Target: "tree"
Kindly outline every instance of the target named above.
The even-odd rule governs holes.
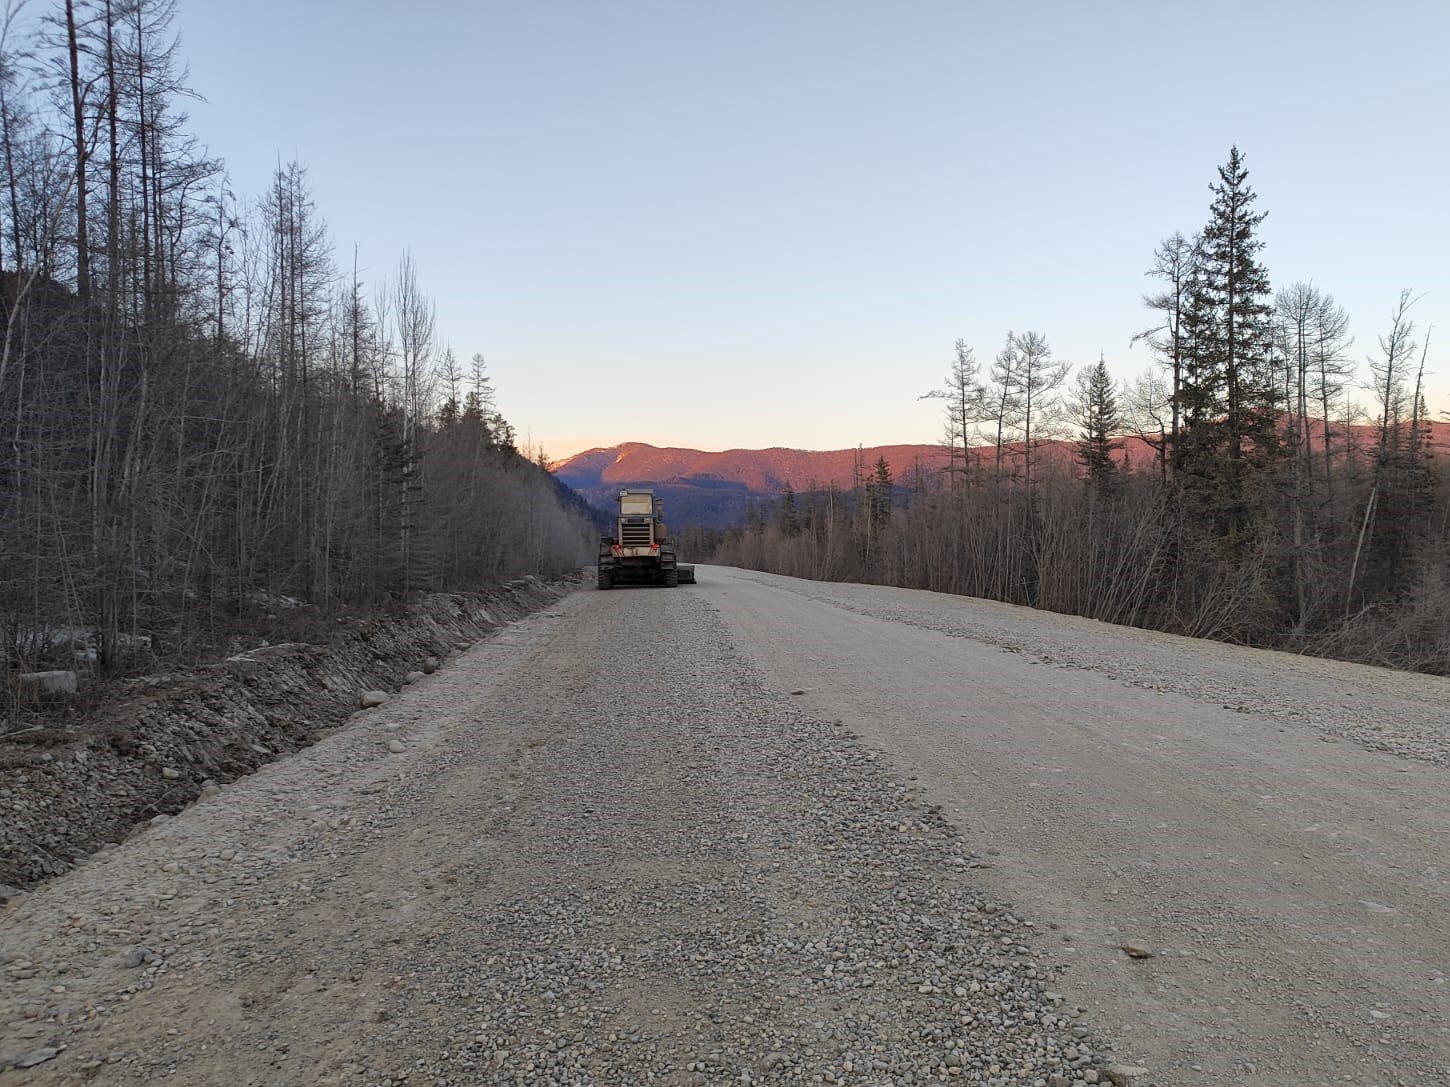
[[[186,115],[175,107],[179,99],[194,97],[179,57],[180,40],[171,28],[176,16],[176,0],[103,0],[110,133],[108,220],[119,233],[123,212],[132,221],[127,244],[107,240],[108,263],[125,259],[133,265],[127,274],[138,311],[153,318],[162,310],[172,317],[182,303],[180,285],[196,256],[190,244],[194,233],[193,206],[198,196],[221,170],[185,129]],[[129,167],[133,179],[121,180],[122,167]],[[119,274],[113,266],[107,275]]]
[[[1208,300],[1215,317],[1217,363],[1224,382],[1229,453],[1233,460],[1243,457],[1243,438],[1263,436],[1262,410],[1276,403],[1270,376],[1270,286],[1267,272],[1257,258],[1264,245],[1255,232],[1267,214],[1251,211],[1257,196],[1247,182],[1248,172],[1235,145],[1227,164],[1219,169],[1220,182],[1211,188],[1215,195],[1202,243]]]
[[[1135,335],[1130,343],[1142,341],[1148,344],[1171,377],[1168,405],[1170,416],[1167,434],[1170,443],[1177,439],[1180,420],[1180,392],[1183,376],[1185,347],[1183,333],[1184,312],[1188,302],[1190,281],[1199,258],[1199,239],[1188,240],[1179,232],[1160,243],[1153,256],[1153,266],[1146,274],[1162,281],[1165,287],[1157,293],[1143,296],[1144,304],[1158,315],[1159,323]]]
[[[880,456],[869,475],[864,477],[858,490],[864,496],[864,539],[863,558],[868,571],[874,567],[890,530],[894,481],[890,467],[884,456]]]
[[[1273,374],[1269,276],[1257,257],[1263,246],[1255,231],[1266,215],[1252,210],[1257,196],[1248,184],[1243,158],[1235,145],[1211,190],[1214,194],[1197,261],[1187,277],[1179,340],[1186,356],[1179,396],[1186,406],[1185,426],[1191,430],[1176,463],[1190,470],[1188,484],[1200,506],[1216,509],[1222,530],[1232,543],[1238,539],[1247,522],[1251,470],[1265,466],[1279,447]]]
[[[0,583],[0,651],[13,665],[14,633],[61,626],[83,632],[103,672],[127,665],[127,649],[150,635],[181,659],[222,650],[276,598],[301,597],[324,613],[340,602],[368,605],[417,585],[464,589],[503,577],[576,565],[583,521],[563,507],[552,479],[519,456],[480,369],[475,375],[472,425],[443,427],[431,396],[432,302],[410,283],[375,308],[364,303],[355,255],[351,288],[339,285],[325,228],[297,163],[280,166],[261,201],[237,200],[217,167],[188,134],[178,103],[189,95],[172,26],[175,0],[60,0],[29,32],[14,21],[20,3],[10,0],[0,21]]]
[[[6,212],[10,220],[8,231],[0,229],[0,273],[5,268],[4,245],[8,242],[11,247],[11,265],[18,278],[23,271],[25,263],[20,186],[20,180],[28,165],[23,158],[30,135],[31,119],[20,71],[22,61],[11,41],[11,34],[17,11],[16,4],[11,0],[0,14],[0,154],[3,158],[3,177]]]
[[[979,378],[980,367],[972,350],[962,338],[955,343],[955,359],[943,387],[923,395],[922,399],[944,399],[946,422],[943,442],[948,454],[947,469],[953,488],[957,488],[966,477],[970,459],[970,444],[985,410],[986,391]]]
[[[318,502],[316,490],[323,478],[319,420],[319,372],[325,351],[324,325],[331,307],[335,280],[329,239],[308,186],[305,169],[295,161],[275,169],[271,187],[260,209],[266,240],[265,299],[261,349],[278,401],[276,414],[259,422],[271,429],[279,465],[281,502],[258,515],[257,526],[285,540],[280,553],[300,558],[302,587],[309,597],[316,596],[323,566],[316,545],[327,536],[319,518],[327,507]],[[291,570],[271,569],[271,573],[283,581],[291,581]],[[146,282],[152,273],[143,271],[140,282]]]
[[[438,377],[443,386],[444,399],[438,410],[439,421],[447,428],[458,419],[462,411],[462,407],[459,397],[462,376],[454,353],[451,347],[445,347],[438,369]]]
[[[1327,488],[1332,478],[1332,424],[1348,376],[1347,351],[1350,342],[1347,313],[1330,296],[1309,283],[1299,282],[1276,293],[1274,304],[1275,340],[1283,362],[1283,402],[1287,407],[1286,443],[1307,476],[1315,470],[1313,421],[1318,423],[1324,481]]]
[[[1314,312],[1311,326],[1312,330],[1310,393],[1319,407],[1322,432],[1325,490],[1333,497],[1332,419],[1341,409],[1344,391],[1354,369],[1349,357],[1349,349],[1354,340],[1348,333],[1349,319],[1347,312],[1327,294],[1320,298]]]
[[[1331,533],[1338,527],[1332,511],[1322,529],[1318,512],[1331,497],[1332,476],[1330,404],[1338,399],[1340,386],[1332,376],[1339,368],[1347,338],[1347,316],[1330,297],[1308,283],[1299,282],[1277,292],[1274,304],[1274,339],[1280,363],[1280,398],[1285,407],[1284,439],[1290,467],[1289,514],[1292,524],[1292,563],[1297,631],[1304,632],[1310,623],[1311,565],[1319,565],[1326,529]],[[1316,488],[1312,408],[1319,410],[1324,473],[1321,488]]]
[[[883,532],[889,525],[891,515],[893,488],[894,483],[892,471],[884,456],[879,456],[872,473],[869,484],[872,522]]]
[[[1003,347],[994,359],[984,397],[987,416],[993,427],[995,477],[1000,479],[1003,473],[1003,463],[1006,447],[1022,422],[1022,386],[1021,359],[1017,348],[1015,334],[1009,331]]]
[[[796,494],[788,479],[783,486],[779,514],[779,526],[782,534],[788,537],[796,535],[800,528],[798,514],[796,506]]]
[[[1168,477],[1169,452],[1172,445],[1173,434],[1171,430],[1176,403],[1161,371],[1153,366],[1129,383],[1125,383],[1122,398],[1124,427],[1154,450],[1160,480],[1166,482]]]
[[[1401,592],[1409,558],[1424,531],[1417,514],[1427,505],[1431,480],[1423,458],[1430,448],[1421,428],[1425,418],[1422,389],[1428,343],[1423,350],[1415,338],[1415,325],[1409,315],[1417,299],[1409,289],[1401,291],[1389,332],[1379,338],[1380,354],[1369,361],[1379,420],[1372,485],[1366,503],[1346,594],[1346,615],[1356,597],[1355,584],[1366,542],[1371,545],[1363,570],[1371,592],[1394,594]]]
[[[431,363],[436,322],[434,304],[422,291],[418,282],[416,265],[410,252],[405,251],[400,260],[392,288],[392,312],[401,373],[401,413],[403,440],[402,521],[400,528],[400,551],[405,592],[414,585],[416,504],[423,498],[424,487],[419,478],[423,447],[420,435],[432,389]]]
[[[1109,490],[1116,483],[1119,472],[1113,453],[1122,448],[1122,442],[1116,439],[1122,425],[1114,384],[1101,355],[1097,364],[1083,367],[1077,374],[1074,390],[1069,402],[1071,418],[1078,428],[1078,458],[1084,468],[1089,486],[1099,493]]]
[[[1065,381],[1071,369],[1070,363],[1054,361],[1051,347],[1043,335],[1033,330],[1019,334],[1009,333],[1005,350],[1016,357],[1007,370],[1014,375],[1016,403],[1019,407],[1022,428],[1025,484],[1031,488],[1038,441],[1052,436],[1059,416],[1055,393]]]
[[[79,41],[84,28],[78,23],[75,0],[64,0],[64,25],[68,60],[66,85],[68,89],[71,112],[69,133],[74,155],[77,292],[83,302],[90,296],[90,256],[88,199],[89,191],[89,164],[91,153],[91,133],[87,115],[88,102],[87,95],[92,82],[82,71],[80,63],[81,50]]]
[[[1419,345],[1414,338],[1415,325],[1408,315],[1417,300],[1409,289],[1401,291],[1388,333],[1379,337],[1380,354],[1369,361],[1379,419],[1378,462],[1382,467],[1399,449],[1401,424],[1408,409],[1407,385],[1410,368]]]

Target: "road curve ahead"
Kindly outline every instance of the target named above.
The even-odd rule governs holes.
[[[1056,926],[1068,967],[1060,984],[1129,1055],[1169,1084],[1450,1084],[1450,780],[1450,684],[1446,680],[1160,635],[986,602],[897,589],[817,583],[731,569],[701,567],[699,588],[774,690],[802,692],[797,700],[815,715],[843,720],[938,804],[988,866],[980,875],[988,889],[1040,924]],[[1152,958],[1129,958],[1125,944],[1141,945]]]

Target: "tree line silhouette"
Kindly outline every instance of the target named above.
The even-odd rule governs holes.
[[[1194,237],[1174,234],[1156,248],[1149,272],[1157,287],[1144,299],[1152,324],[1135,338],[1151,346],[1155,363],[1137,379],[1115,386],[1102,359],[1071,374],[1039,332],[1010,333],[984,375],[972,348],[959,340],[947,380],[929,395],[945,403],[944,468],[914,472],[907,487],[891,480],[891,465],[861,466],[851,489],[809,487],[717,541],[716,560],[809,578],[870,581],[978,596],[1142,627],[1444,674],[1450,673],[1450,504],[1443,452],[1446,423],[1433,423],[1423,395],[1430,339],[1414,328],[1412,291],[1401,292],[1360,383],[1345,313],[1329,294],[1306,282],[1272,291],[1257,230],[1262,218],[1241,152],[1235,146],[1216,174],[1207,224]]]
[[[282,164],[259,200],[234,196],[224,167],[188,133],[183,106],[191,95],[177,49],[171,0],[67,0],[23,27],[12,11],[0,32],[0,628],[9,666],[30,669],[78,653],[106,673],[143,648],[182,660],[214,650],[251,617],[299,606],[323,615],[343,606],[375,607],[419,590],[454,590],[576,566],[589,547],[587,510],[516,447],[515,433],[500,413],[482,355],[463,365],[437,336],[434,309],[408,253],[370,293],[359,278],[355,255],[341,268],[300,164]]]

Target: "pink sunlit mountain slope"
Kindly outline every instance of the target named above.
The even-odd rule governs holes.
[[[905,478],[919,462],[925,471],[934,471],[945,463],[945,454],[938,445],[899,445],[828,451],[810,451],[782,448],[712,452],[681,448],[664,448],[633,442],[579,453],[553,467],[556,476],[601,509],[609,509],[620,486],[650,486],[663,497],[672,524],[718,527],[741,521],[749,498],[774,500],[788,484],[797,491],[833,483],[845,490],[852,485],[854,463],[858,457],[869,469],[884,456],[897,478]]]
[[[883,457],[899,485],[911,485],[919,471],[932,477],[946,465],[946,453],[939,444],[905,444],[825,451],[809,451],[780,447],[713,452],[632,442],[584,451],[554,465],[554,475],[603,511],[611,508],[619,487],[650,486],[665,499],[669,519],[677,526],[721,527],[741,522],[749,499],[774,501],[788,484],[797,491],[834,484],[844,490],[851,488],[857,463],[869,474]],[[1373,448],[1379,433],[1374,426],[1332,427],[1331,449],[1339,456],[1350,441],[1362,453]],[[1134,470],[1150,470],[1157,454],[1151,445],[1139,437],[1124,437],[1117,458]],[[1074,442],[1049,440],[1037,446],[1037,462],[1042,468],[1075,465],[1077,452]],[[1437,453],[1450,454],[1450,422],[1431,424],[1431,444]],[[1308,435],[1311,448],[1322,449],[1322,426],[1311,424]],[[979,463],[989,464],[994,454],[990,446],[972,450]],[[1020,459],[1020,443],[1012,444],[1005,455]]]

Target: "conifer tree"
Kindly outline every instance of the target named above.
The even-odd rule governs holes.
[[[782,532],[786,537],[792,537],[796,535],[800,527],[796,505],[796,494],[788,479],[783,485],[779,515],[779,525]]]
[[[1116,437],[1122,425],[1115,388],[1102,356],[1097,363],[1078,372],[1070,405],[1073,420],[1079,428],[1078,457],[1084,467],[1090,487],[1099,492],[1109,489],[1117,479],[1118,467],[1113,455],[1123,444]]]
[[[884,456],[879,456],[868,484],[872,523],[880,530],[884,530],[890,522],[894,481],[892,471]]]
[[[1258,257],[1263,245],[1256,232],[1266,213],[1253,211],[1256,195],[1248,183],[1243,157],[1235,145],[1214,186],[1210,218],[1202,233],[1197,263],[1189,279],[1181,331],[1187,356],[1181,395],[1185,409],[1185,437],[1178,464],[1189,469],[1188,487],[1218,511],[1223,532],[1236,537],[1246,524],[1249,477],[1267,465],[1278,451],[1275,383],[1272,374],[1271,292],[1268,274]]]

